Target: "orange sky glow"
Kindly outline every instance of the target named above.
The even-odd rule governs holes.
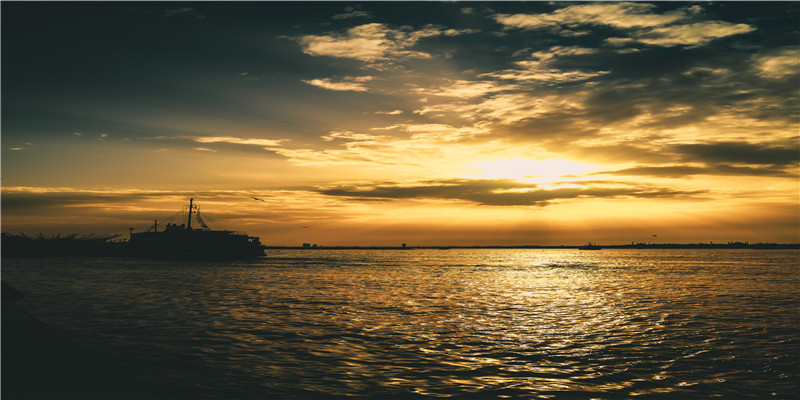
[[[12,233],[107,233],[127,236],[129,227],[139,232],[183,209],[191,197],[220,227],[259,236],[265,245],[514,245],[653,242],[687,243],[740,241],[794,243],[800,241],[799,41],[797,3],[756,7],[749,3],[442,3],[318,3],[304,8],[286,3],[187,3],[185,8],[146,2],[131,6],[84,3],[3,3],[2,231]],[[107,34],[97,35],[80,23],[89,17]]]

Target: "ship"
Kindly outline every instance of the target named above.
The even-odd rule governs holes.
[[[128,251],[131,256],[156,257],[197,258],[243,258],[264,256],[264,248],[259,238],[235,231],[225,230],[214,230],[208,227],[200,215],[199,208],[195,206],[192,198],[189,203],[188,214],[185,224],[176,224],[168,223],[160,231],[157,220],[147,231],[134,233],[131,227]],[[199,227],[195,228],[192,224],[195,218]]]
[[[599,246],[592,243],[593,242],[589,242],[585,245],[581,246],[578,247],[579,250],[600,250],[603,248]]]

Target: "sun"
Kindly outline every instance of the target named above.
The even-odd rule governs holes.
[[[541,183],[548,183],[578,179],[587,179],[583,175],[600,168],[596,165],[582,163],[561,159],[535,160],[517,158],[513,159],[491,160],[473,163],[465,167],[470,171],[466,174],[471,178],[490,179],[512,179],[520,182]]]

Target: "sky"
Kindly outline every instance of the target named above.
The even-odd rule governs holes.
[[[533,245],[650,242],[690,243],[738,241],[800,243],[800,2],[2,2],[2,194],[2,231],[12,233],[106,233],[127,235],[129,227],[139,232],[187,207],[189,197],[220,227],[259,236],[265,245]]]

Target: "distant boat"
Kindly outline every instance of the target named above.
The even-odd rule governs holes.
[[[191,199],[186,224],[167,224],[163,231],[158,231],[158,222],[146,232],[131,233],[128,245],[129,254],[135,256],[157,257],[228,258],[264,256],[264,248],[258,237],[253,237],[235,231],[221,230],[213,230],[208,227],[200,216],[199,212]],[[197,221],[200,229],[192,228],[193,216]]]
[[[577,248],[580,250],[600,250],[603,248],[599,246],[591,243],[592,242],[588,242],[586,245],[580,246]]]

